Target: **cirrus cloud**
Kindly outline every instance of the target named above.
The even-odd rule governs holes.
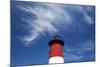
[[[66,28],[67,31],[68,25],[73,25],[76,23],[72,21],[74,20],[72,19],[75,19],[75,15],[73,18],[73,16],[69,10],[70,8],[70,10],[78,12],[82,14],[83,15],[83,19],[85,22],[85,23],[89,24],[93,24],[94,22],[92,19],[92,17],[88,15],[87,11],[89,12],[89,10],[88,9],[92,9],[90,8],[92,7],[87,7],[89,8],[87,9],[86,8],[84,10],[84,7],[76,5],[70,5],[70,6],[58,4],[54,4],[46,3],[48,4],[44,3],[37,3],[37,5],[35,4],[32,5],[26,4],[21,5],[17,6],[17,7],[25,12],[33,14],[30,16],[28,16],[29,18],[22,17],[22,20],[28,24],[29,32],[30,34],[23,37],[22,40],[24,42],[27,44],[33,43],[32,42],[40,37],[40,35],[45,36],[47,33],[51,35],[53,34],[57,34],[60,30],[61,32],[61,29]],[[34,18],[35,16],[35,20]]]

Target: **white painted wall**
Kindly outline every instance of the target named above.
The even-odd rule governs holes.
[[[64,61],[63,57],[55,56],[57,57],[51,57],[49,60],[49,64],[53,64],[60,63],[64,63]]]

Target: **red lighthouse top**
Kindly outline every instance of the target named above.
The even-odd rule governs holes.
[[[63,51],[62,47],[64,44],[64,43],[60,38],[58,35],[55,35],[52,40],[51,39],[49,43],[50,49],[49,56],[52,57],[58,56],[63,57]]]

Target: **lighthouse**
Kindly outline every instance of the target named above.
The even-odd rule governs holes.
[[[55,35],[49,42],[50,49],[49,54],[49,64],[63,63],[64,63],[63,53],[63,49],[64,43],[60,38],[58,35]]]

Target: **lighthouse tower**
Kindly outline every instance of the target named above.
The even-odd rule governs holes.
[[[56,35],[53,37],[54,38],[50,40],[49,44],[50,48],[49,55],[49,64],[62,63],[64,63],[63,52],[63,47],[64,43],[60,38],[58,35]]]

